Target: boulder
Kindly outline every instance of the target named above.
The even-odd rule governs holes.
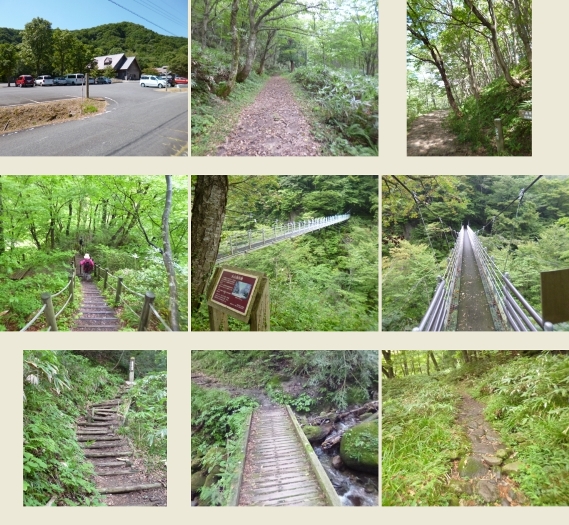
[[[474,478],[481,477],[487,474],[488,470],[487,466],[479,459],[473,456],[468,456],[460,461],[458,468],[460,476],[464,478]]]
[[[495,501],[499,498],[498,487],[494,482],[487,480],[480,480],[477,485],[477,493],[488,503]]]
[[[504,459],[508,456],[510,452],[509,449],[505,448],[501,448],[496,451],[495,456],[499,458]]]
[[[471,483],[467,481],[458,480],[452,479],[449,483],[449,487],[451,491],[457,495],[464,494],[473,495],[473,488]]]
[[[191,470],[192,474],[196,472],[201,469],[202,465],[202,462],[203,458],[200,457],[192,459],[191,464]]]
[[[502,459],[493,455],[483,455],[483,460],[491,466],[498,466],[502,463]]]
[[[518,472],[522,466],[523,466],[521,462],[517,461],[505,464],[502,468],[502,470],[503,474],[507,475],[513,472]]]
[[[343,463],[341,457],[338,455],[337,455],[332,458],[332,462],[331,462],[333,467],[338,470],[342,468],[343,467]]]
[[[315,426],[307,425],[303,427],[303,431],[310,443],[311,442],[318,442],[324,440],[331,431],[334,425],[331,424],[324,424],[319,426]]]
[[[378,472],[378,420],[361,423],[345,432],[341,439],[340,448],[340,455],[345,465],[355,470],[377,474]]]
[[[191,499],[195,498],[198,492],[205,484],[207,476],[205,472],[199,471],[191,475]]]

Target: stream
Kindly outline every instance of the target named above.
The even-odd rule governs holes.
[[[326,451],[322,449],[319,445],[313,444],[313,449],[337,493],[340,497],[342,505],[347,506],[378,506],[378,476],[369,473],[352,470],[344,466],[341,470],[336,469],[332,464],[332,458],[339,454],[339,444]],[[343,430],[353,426],[355,423],[345,424],[340,422],[336,424],[338,430]],[[331,437],[337,432],[333,431]]]

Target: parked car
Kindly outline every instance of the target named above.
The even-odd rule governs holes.
[[[65,85],[67,84],[67,80],[65,76],[61,76],[63,77],[55,77],[53,80],[53,84],[56,85]]]
[[[34,87],[35,85],[34,78],[30,75],[21,75],[16,79],[15,84],[18,87],[22,87],[29,86]]]
[[[84,74],[69,74],[65,76],[66,80],[66,84],[79,85],[83,84],[84,82]]]
[[[112,82],[110,78],[106,77],[97,77],[95,81],[96,84],[111,84]]]
[[[184,77],[175,77],[174,81],[175,81],[176,84],[188,84],[188,79]]]
[[[49,75],[40,75],[39,77],[35,79],[35,85],[46,86],[53,86],[54,84],[53,78]]]
[[[154,75],[141,75],[140,80],[140,87],[156,87],[161,88],[165,87],[167,81],[163,78],[158,77]]]
[[[170,76],[161,75],[159,76],[156,77],[164,82],[165,84],[174,87],[175,85],[174,80]]]

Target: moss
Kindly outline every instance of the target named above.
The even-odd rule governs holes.
[[[359,424],[346,432],[342,437],[340,449],[340,454],[342,459],[347,466],[356,470],[377,474],[378,470],[378,420],[368,422]]]
[[[319,426],[313,426],[307,425],[302,428],[305,435],[310,442],[322,440],[326,436],[325,429]]]
[[[346,398],[348,405],[360,404],[365,403],[368,399],[368,394],[366,390],[360,387],[351,386],[347,390],[347,396]]]

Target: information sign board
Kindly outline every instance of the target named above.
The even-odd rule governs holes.
[[[223,307],[243,317],[248,317],[255,293],[259,277],[255,275],[244,272],[242,270],[222,269],[218,279],[214,286],[210,302]]]

